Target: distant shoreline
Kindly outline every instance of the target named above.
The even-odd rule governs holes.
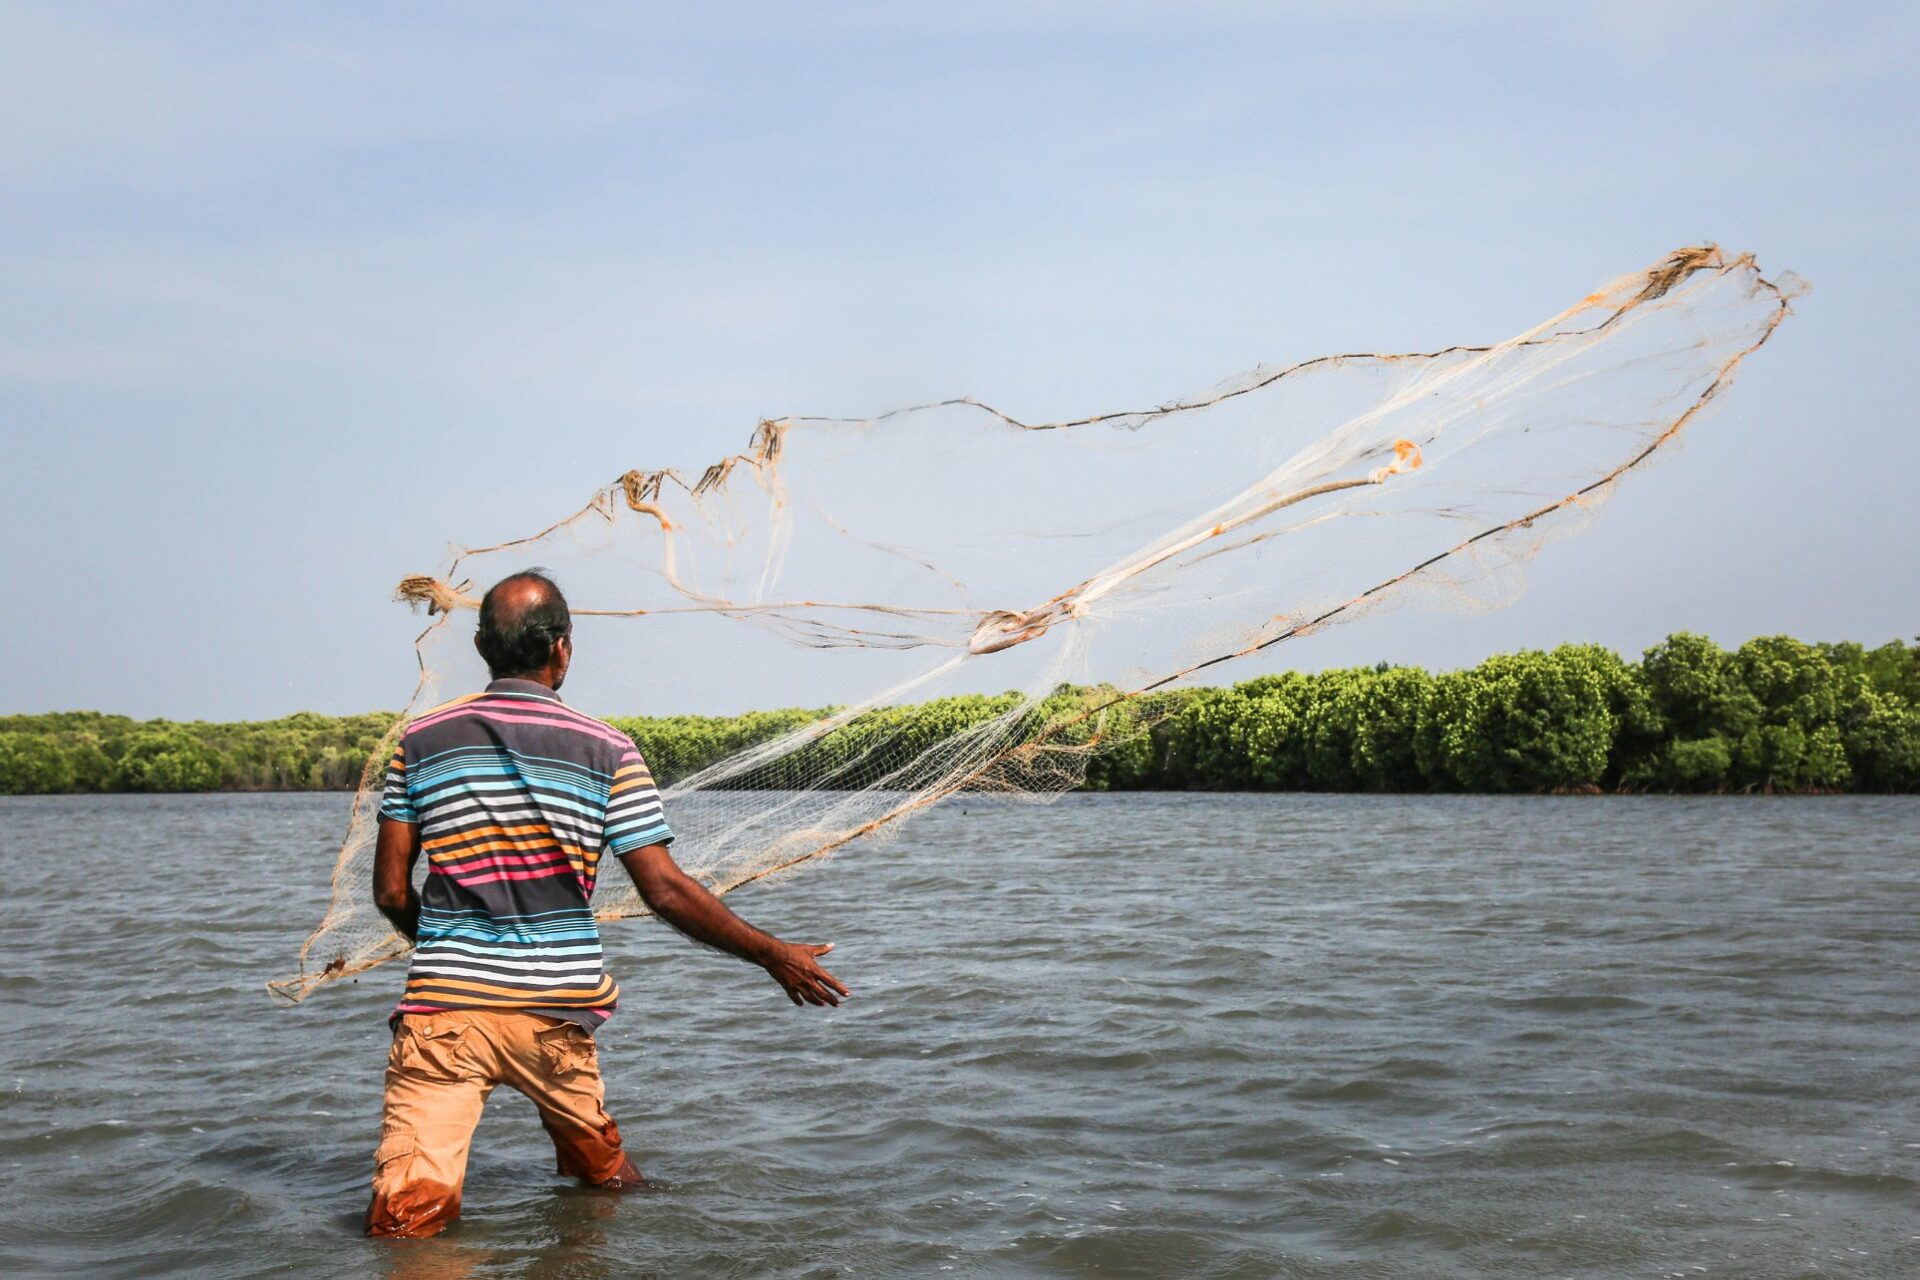
[[[1086,749],[1084,790],[1530,794],[1884,794],[1920,791],[1920,645],[1807,644],[1787,637],[1761,637],[1728,652],[1702,637],[1680,632],[1631,662],[1592,644],[1499,655],[1468,669],[1435,675],[1418,668],[1386,666],[1264,676],[1227,688],[1181,689],[1121,702],[1103,718],[1098,745]],[[391,712],[337,717],[306,713],[256,723],[141,721],[92,711],[0,717],[0,794],[353,791],[396,723]],[[822,717],[828,710],[787,709],[730,716],[613,717],[610,722],[636,740],[663,786]],[[802,748],[799,776],[825,776],[839,760],[872,748],[877,736],[925,746],[1020,707],[1018,696],[964,696],[872,712]],[[1113,691],[1063,688],[1030,714],[1054,714],[1111,701]]]

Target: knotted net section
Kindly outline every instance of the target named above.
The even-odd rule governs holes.
[[[1585,525],[1623,479],[1664,455],[1783,321],[1799,282],[1767,280],[1752,257],[1693,246],[1609,283],[1508,341],[1408,354],[1344,354],[1254,370],[1159,408],[1030,423],[966,397],[866,418],[786,417],[759,422],[745,449],[699,470],[628,470],[574,512],[532,535],[456,551],[441,572],[404,579],[399,596],[427,610],[416,691],[391,737],[414,715],[485,684],[471,638],[484,587],[531,564],[553,571],[575,608],[577,655],[566,698],[597,716],[812,707],[721,722],[688,715],[647,721],[638,743],[663,784],[680,864],[719,894],[792,871],[854,844],[877,849],[911,816],[959,792],[1042,799],[1079,785],[1098,752],[1127,749],[1154,720],[1157,693],[1319,630],[1406,602],[1487,608],[1514,597],[1526,562],[1548,542]],[[328,913],[300,950],[298,972],[268,986],[285,1001],[403,954],[407,947],[372,905],[371,872],[384,750],[369,764],[336,862]],[[647,913],[624,876],[604,868],[595,907],[603,920]]]

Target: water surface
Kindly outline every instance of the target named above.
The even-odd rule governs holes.
[[[1366,798],[1318,796],[1071,796],[1049,807],[957,801],[906,828],[895,842],[729,899],[749,919],[799,940],[835,940],[831,967],[856,993],[841,1010],[794,1009],[759,971],[687,944],[653,921],[609,926],[609,962],[626,995],[601,1040],[611,1108],[658,1193],[620,1198],[559,1179],[530,1104],[501,1089],[478,1131],[461,1225],[438,1241],[376,1244],[359,1238],[397,966],[281,1010],[262,993],[319,915],[346,796],[13,798],[0,803],[0,1270],[9,1275],[794,1276],[1920,1276],[1920,920],[1920,800]]]

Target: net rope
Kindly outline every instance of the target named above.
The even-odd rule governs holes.
[[[674,719],[674,739],[637,737],[663,783],[680,865],[720,894],[810,865],[851,844],[879,848],[914,814],[958,792],[1043,800],[1080,784],[1092,754],[1117,747],[1152,724],[1156,692],[1401,602],[1497,608],[1520,590],[1524,563],[1550,541],[1584,526],[1622,479],[1663,456],[1782,322],[1802,284],[1704,244],[1617,279],[1506,342],[1405,354],[1352,353],[1257,369],[1158,408],[1031,424],[969,397],[917,405],[868,418],[790,417],[761,421],[744,449],[698,471],[630,470],[536,534],[454,551],[443,572],[404,578],[397,594],[430,615],[416,642],[419,684],[363,777],[334,868],[328,912],[300,950],[297,972],[267,985],[285,1002],[407,952],[371,899],[372,862],[384,759],[409,719],[486,682],[471,642],[483,586],[535,563],[555,573],[575,607],[577,658],[567,700],[598,716],[677,713],[698,697],[750,707],[819,707],[770,718],[742,739],[718,720]],[[603,867],[595,913],[608,920],[648,913],[626,878]]]

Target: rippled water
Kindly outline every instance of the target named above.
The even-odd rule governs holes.
[[[27,798],[0,802],[0,1270],[10,1275],[601,1275],[1920,1276],[1920,920],[1920,801],[1074,796],[1048,808],[971,801],[934,812],[888,845],[730,900],[746,916],[790,937],[838,942],[831,966],[856,993],[840,1011],[796,1010],[755,969],[688,946],[651,921],[611,926],[606,940],[626,1001],[601,1038],[612,1109],[658,1192],[621,1198],[558,1179],[530,1104],[501,1089],[481,1124],[461,1224],[439,1241],[374,1244],[359,1237],[397,966],[281,1010],[261,992],[317,917],[345,796]]]

